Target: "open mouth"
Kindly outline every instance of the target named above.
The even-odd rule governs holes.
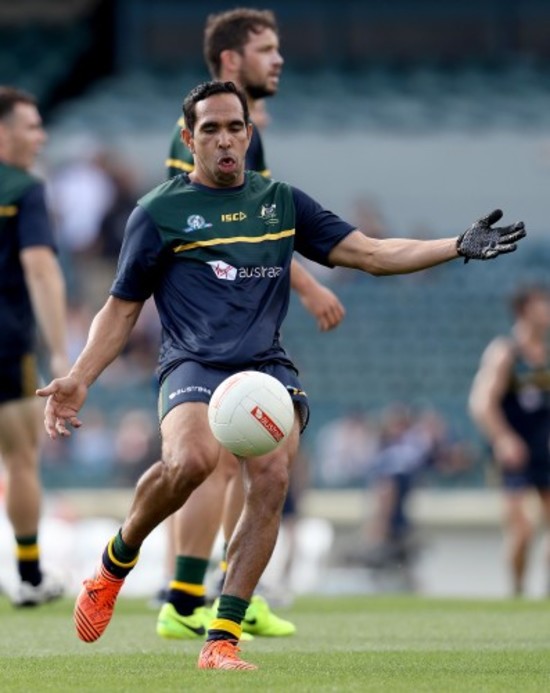
[[[236,167],[237,163],[234,157],[228,155],[218,158],[218,164],[221,169],[225,171],[234,170]]]

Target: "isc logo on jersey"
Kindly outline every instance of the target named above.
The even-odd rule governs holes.
[[[239,222],[247,219],[247,215],[243,212],[239,211],[240,212],[221,214],[221,222]]]
[[[215,275],[220,279],[229,281],[233,281],[237,278],[256,278],[261,279],[266,278],[271,279],[279,277],[284,269],[280,266],[262,266],[237,268],[222,261],[208,261]]]

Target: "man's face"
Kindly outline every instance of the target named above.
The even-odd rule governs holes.
[[[238,54],[240,65],[238,71],[238,81],[251,99],[258,99],[273,95],[277,92],[283,64],[283,59],[279,51],[279,40],[277,34],[272,29],[265,29],[259,33],[250,32],[248,42],[245,46],[242,54]]]
[[[0,148],[3,153],[3,161],[26,171],[32,168],[38,155],[46,140],[46,134],[43,128],[40,115],[35,105],[24,103],[17,103],[12,114],[0,123]]]
[[[193,154],[195,167],[191,177],[193,181],[211,187],[228,187],[241,185],[244,181],[245,158],[252,132],[252,126],[245,123],[242,105],[236,94],[216,94],[198,102],[195,107],[196,122],[193,134],[187,129],[183,130],[182,135],[185,143]]]

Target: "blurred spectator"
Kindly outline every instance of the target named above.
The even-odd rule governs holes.
[[[103,410],[98,407],[89,407],[87,411],[86,424],[81,431],[82,435],[76,436],[72,442],[72,453],[77,463],[77,474],[84,483],[88,480],[101,480],[106,481],[111,479],[114,469],[115,460],[114,449],[114,434],[107,421]]]
[[[106,149],[93,140],[86,138],[82,143],[74,145],[78,155],[66,160],[53,171],[50,178],[49,195],[59,230],[59,239],[64,267],[72,298],[85,299],[90,305],[93,313],[102,305],[109,290],[128,214],[132,210],[139,195],[139,184],[133,169],[119,154]]]
[[[445,473],[463,470],[471,463],[466,448],[452,439],[446,424],[439,414],[431,410],[416,413],[403,404],[397,403],[384,411],[380,424],[379,448],[374,456],[367,477],[374,496],[374,512],[366,527],[367,543],[365,562],[369,567],[380,568],[390,565],[408,565],[414,557],[415,551],[413,528],[407,506],[411,493],[418,484],[420,473],[431,467]]]
[[[98,251],[99,255],[112,263],[113,272],[116,264],[122,243],[127,220],[134,208],[141,192],[139,179],[136,175],[135,168],[121,161],[120,156],[107,158],[104,162],[105,169],[110,176],[113,188],[113,195],[100,222],[98,237]]]
[[[129,410],[123,414],[117,426],[114,443],[114,450],[116,461],[116,466],[114,483],[119,486],[126,487],[133,487],[141,475],[150,465],[150,461],[160,456],[160,440],[158,424],[154,416],[149,409],[136,408]]]
[[[67,309],[67,336],[69,361],[72,364],[85,345],[90,325],[93,317],[93,313],[89,305],[77,300],[69,302]]]
[[[315,444],[315,455],[314,462],[319,482],[322,486],[331,487],[345,487],[364,483],[364,479],[377,446],[377,433],[366,413],[361,408],[354,408],[341,418],[329,422],[319,430]]]
[[[106,166],[107,152],[94,140],[86,138],[81,142],[74,142],[74,151],[79,154],[67,160],[54,170],[50,177],[49,191],[60,234],[60,243],[68,252],[77,256],[89,251],[96,245],[101,222],[115,195],[115,186],[110,173]]]

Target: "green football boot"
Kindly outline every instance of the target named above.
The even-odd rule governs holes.
[[[159,636],[169,639],[205,639],[208,628],[213,616],[212,610],[204,606],[196,608],[192,614],[185,616],[180,615],[172,604],[168,602],[162,606],[157,619],[156,631]]]
[[[293,635],[296,631],[295,625],[289,621],[276,616],[271,610],[267,601],[262,597],[258,595],[254,595],[251,600],[242,623],[243,634],[246,633],[257,636],[270,637],[283,637]]]

